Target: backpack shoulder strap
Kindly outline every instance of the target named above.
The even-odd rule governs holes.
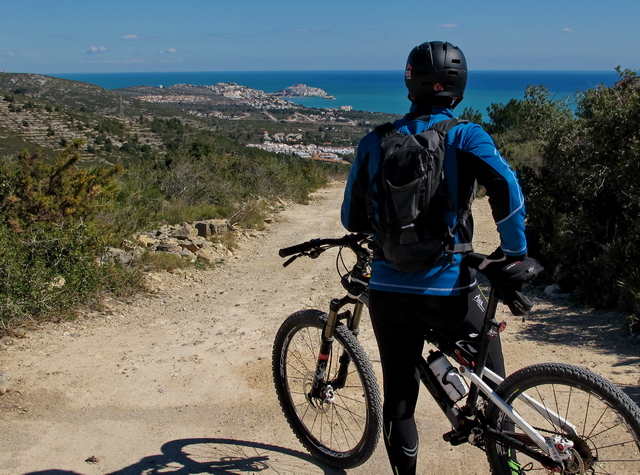
[[[396,127],[392,123],[388,122],[383,124],[376,127],[375,130],[383,143],[392,136],[400,133]]]
[[[440,132],[445,135],[452,129],[459,124],[468,122],[468,120],[462,120],[455,118],[451,118],[444,120],[440,121],[432,125],[429,130],[434,130]]]

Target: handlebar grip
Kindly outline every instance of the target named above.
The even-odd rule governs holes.
[[[285,257],[311,250],[315,244],[315,239],[307,242],[281,249],[280,249],[278,253],[280,257]]]

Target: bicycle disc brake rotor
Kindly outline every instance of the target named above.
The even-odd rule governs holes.
[[[586,471],[592,468],[594,461],[594,455],[587,441],[581,437],[576,437],[568,436],[568,439],[574,443],[574,447],[570,450],[573,456],[571,462],[566,464],[567,466],[565,472],[569,474],[581,474],[586,473]]]
[[[583,459],[576,449],[572,448],[570,450],[572,457],[569,461],[565,462],[566,467],[564,473],[572,475],[581,475],[586,474],[586,470],[585,465]]]
[[[331,385],[323,381],[320,391],[320,397],[316,397],[312,395],[314,388],[315,372],[308,372],[303,381],[303,393],[307,401],[314,411],[320,414],[324,414],[329,411],[334,401],[334,391]]]

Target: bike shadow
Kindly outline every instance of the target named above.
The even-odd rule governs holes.
[[[105,475],[158,475],[170,473],[174,475],[202,474],[221,475],[232,475],[263,472],[267,474],[298,475],[346,475],[346,471],[326,466],[308,454],[295,450],[264,443],[222,438],[194,438],[174,440],[166,443],[161,447],[161,454],[145,457],[136,463]],[[22,475],[83,475],[76,472],[61,470],[46,470],[35,472],[30,472]]]

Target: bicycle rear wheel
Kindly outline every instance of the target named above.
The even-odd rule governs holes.
[[[619,475],[640,473],[640,410],[631,399],[618,388],[602,377],[585,369],[567,364],[545,363],[523,368],[507,378],[495,391],[505,401],[546,439],[552,438],[557,447],[565,448],[565,474],[614,474]],[[549,469],[521,452],[487,439],[487,455],[493,474],[506,475],[531,473],[552,473]],[[488,425],[540,452],[538,448],[524,432],[514,425],[506,415],[493,405],[489,410],[487,419]],[[522,397],[524,392],[542,404],[544,408],[536,410]]]
[[[350,331],[342,324],[337,325],[321,391],[322,396],[316,397],[311,395],[318,358],[322,332],[328,315],[317,310],[303,310],[292,315],[284,321],[275,339],[273,351],[273,376],[278,397],[287,421],[300,441],[311,454],[326,464],[344,469],[354,467],[363,463],[371,456],[377,444],[381,427],[381,407],[379,391],[374,372],[364,350]],[[339,368],[346,354],[350,360],[345,385],[337,384]]]

